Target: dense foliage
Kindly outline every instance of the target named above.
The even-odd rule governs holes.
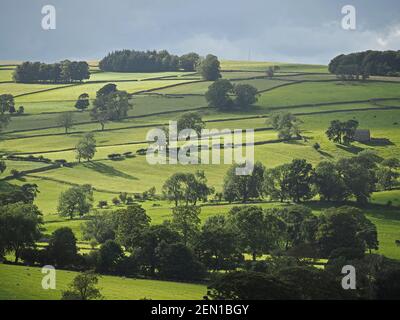
[[[173,71],[179,71],[181,68],[186,71],[194,71],[199,58],[199,56],[195,53],[184,54],[181,58],[175,55],[171,55],[168,51],[164,50],[160,51],[146,51],[126,50],[123,50],[110,53],[100,61],[99,66],[102,71],[125,72],[150,72]]]
[[[13,77],[15,82],[26,83],[44,82],[57,83],[66,83],[85,80],[90,78],[89,65],[84,61],[73,61],[65,60],[58,63],[48,64],[37,62],[25,62],[16,67]]]
[[[256,103],[258,99],[258,90],[254,87],[248,84],[240,84],[236,85],[232,84],[229,80],[225,79],[216,79],[209,87],[205,95],[207,101],[209,106],[219,109],[221,111],[226,111],[234,109],[244,110],[248,111],[249,107]]]
[[[329,71],[334,74],[338,75],[347,79],[358,79],[361,75],[364,79],[370,75],[383,76],[400,76],[400,51],[373,51],[369,50],[369,51],[360,52],[348,54],[342,54],[334,58],[329,65]]]

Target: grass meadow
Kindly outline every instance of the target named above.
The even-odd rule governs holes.
[[[164,281],[133,279],[110,276],[101,276],[98,285],[104,298],[108,300],[136,300],[145,298],[155,300],[201,300],[206,293],[206,286],[197,284],[192,284]],[[68,289],[69,284],[78,273],[69,271],[58,270],[56,275],[57,283],[56,290],[45,290],[41,288],[41,283],[43,275],[40,268],[29,267],[0,264],[0,273],[2,281],[0,288],[0,300],[59,300],[61,297],[61,291]]]

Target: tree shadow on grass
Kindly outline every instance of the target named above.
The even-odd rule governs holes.
[[[139,179],[135,177],[125,173],[105,164],[98,162],[89,162],[82,165],[86,167],[87,168],[93,170],[104,175],[110,176],[113,177],[120,177],[126,179],[133,180],[137,180]]]
[[[347,145],[341,145],[337,144],[336,146],[340,149],[344,150],[345,151],[353,154],[357,154],[365,149],[355,146],[351,145],[345,146]]]
[[[327,158],[333,158],[333,157],[330,153],[320,150],[316,151],[323,156]]]

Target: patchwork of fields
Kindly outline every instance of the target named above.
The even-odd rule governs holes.
[[[81,220],[68,220],[57,216],[56,210],[59,194],[70,186],[89,183],[95,188],[95,203],[102,199],[110,202],[119,192],[140,193],[154,186],[159,194],[166,178],[175,172],[193,172],[199,169],[205,170],[208,182],[220,192],[228,165],[149,165],[144,155],[118,161],[110,161],[107,156],[113,153],[135,152],[147,146],[146,135],[151,128],[163,126],[189,110],[198,110],[207,124],[207,128],[256,129],[255,141],[261,143],[255,147],[255,158],[269,168],[288,162],[296,158],[305,158],[314,165],[323,160],[336,160],[341,157],[350,157],[362,150],[373,149],[383,158],[400,156],[400,83],[383,78],[361,82],[341,83],[329,74],[326,66],[259,62],[221,61],[223,78],[234,79],[233,83],[247,83],[256,87],[261,93],[255,107],[247,112],[232,112],[222,113],[208,107],[204,95],[211,82],[200,81],[200,77],[194,73],[172,72],[151,74],[94,72],[90,81],[71,85],[10,84],[13,66],[0,66],[0,94],[9,93],[16,96],[16,106],[23,105],[26,110],[24,116],[13,116],[10,125],[1,133],[0,150],[1,154],[12,154],[41,156],[53,160],[65,159],[69,162],[75,162],[75,146],[84,133],[93,132],[97,141],[97,152],[92,162],[77,164],[36,173],[29,173],[18,179],[8,179],[8,183],[16,184],[33,183],[38,184],[40,192],[35,202],[44,214],[46,233],[50,233],[60,226],[70,226],[81,242]],[[107,83],[116,83],[119,90],[125,90],[132,94],[133,109],[129,111],[128,118],[122,121],[106,123],[105,131],[100,131],[100,125],[90,120],[89,111],[76,112],[73,105],[80,94],[87,92],[92,100],[95,96],[95,92]],[[180,290],[174,290],[169,283],[103,277],[100,284],[107,288],[104,293],[107,298],[198,299],[206,292],[203,286],[178,284]],[[380,244],[380,252],[390,257],[400,259],[400,248],[395,245],[395,240],[400,239],[400,190],[374,193],[372,203],[366,210],[368,217],[377,225]],[[359,120],[360,128],[369,129],[375,141],[387,141],[366,144],[356,143],[350,148],[343,148],[326,139],[325,131],[333,119],[345,120],[354,119]],[[37,269],[0,265],[0,272],[10,274],[0,290],[0,298],[57,298],[59,294],[48,296],[45,292],[17,290],[20,282],[28,283],[41,275]],[[302,134],[308,139],[287,143],[268,143],[277,138],[277,133],[269,128],[268,119],[271,113],[279,110],[290,111],[302,120]],[[171,217],[171,204],[164,201],[142,203],[155,224]],[[7,160],[7,168],[2,177],[9,177],[12,170],[27,171],[39,168],[46,164],[36,162]],[[57,126],[57,115],[67,111],[74,111],[75,124],[68,135],[64,134],[64,129]],[[206,204],[202,208],[201,218],[227,213],[231,206],[227,204],[215,205]],[[263,76],[265,69],[272,65],[279,65],[281,69],[277,75],[271,79]],[[60,276],[62,288],[72,279],[73,272],[63,272]],[[13,268],[21,268],[24,274],[13,278]],[[260,204],[265,208],[281,204],[264,202]],[[322,208],[311,202],[312,208],[317,214]],[[317,142],[322,146],[320,151],[314,150],[313,145]],[[171,297],[171,292],[175,292],[180,295]],[[373,99],[387,99],[378,103]],[[385,206],[391,200],[392,207]]]

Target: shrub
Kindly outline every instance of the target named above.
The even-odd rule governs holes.
[[[136,154],[141,155],[146,155],[147,151],[147,149],[145,148],[143,148],[138,150],[137,149]]]
[[[18,170],[14,169],[13,168],[10,172],[13,177],[17,177],[21,174],[20,173]]]
[[[112,199],[113,204],[116,205],[120,205],[121,203],[120,199],[116,197]]]
[[[98,203],[98,207],[101,208],[107,207],[108,206],[108,202],[103,200],[100,200]]]
[[[123,160],[124,157],[120,154],[116,153],[112,153],[114,154],[109,154],[108,157],[110,160],[116,161],[119,160]]]

